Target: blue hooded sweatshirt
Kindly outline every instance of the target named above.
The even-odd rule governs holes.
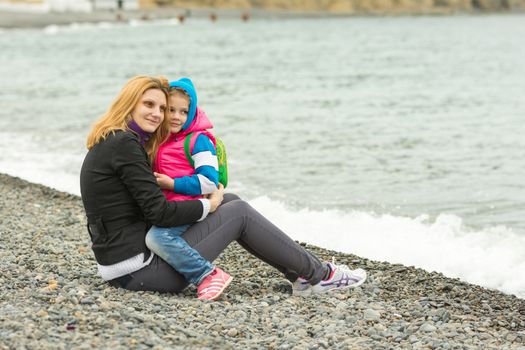
[[[196,91],[191,79],[187,78],[182,78],[178,80],[169,83],[170,88],[179,88],[185,91],[189,95],[190,101],[187,120],[182,127],[182,131],[186,130],[190,126],[193,121],[195,117],[197,105],[197,96]]]

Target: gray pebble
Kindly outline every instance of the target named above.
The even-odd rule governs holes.
[[[432,332],[436,331],[437,328],[435,326],[428,323],[424,323],[419,329],[420,331],[427,332]]]
[[[372,309],[365,309],[363,315],[364,319],[370,321],[377,321],[379,320],[381,316],[380,312]]]
[[[525,349],[521,344],[525,341],[524,300],[409,266],[394,265],[330,251],[308,245],[308,249],[326,261],[333,256],[343,263],[367,269],[369,280],[360,288],[306,297],[292,297],[290,285],[279,272],[250,255],[237,244],[232,244],[215,262],[235,277],[221,300],[211,303],[203,303],[195,299],[195,288],[191,287],[179,294],[164,294],[149,292],[134,292],[111,287],[98,276],[85,225],[85,217],[80,198],[0,174],[0,348],[41,349],[92,349],[96,348],[127,349],[177,349],[196,348],[209,349],[266,348],[301,349],[417,349],[424,348],[447,349]]]

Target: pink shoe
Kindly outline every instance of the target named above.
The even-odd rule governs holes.
[[[197,291],[197,298],[200,300],[215,300],[219,298],[222,293],[230,283],[233,278],[228,274],[216,266],[213,271],[207,276],[206,276],[198,286]]]

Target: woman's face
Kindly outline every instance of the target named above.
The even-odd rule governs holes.
[[[145,92],[135,107],[131,114],[132,118],[142,130],[149,133],[153,133],[160,125],[164,119],[167,103],[165,94],[160,89],[150,89]]]
[[[170,94],[170,107],[169,116],[170,128],[170,132],[175,133],[180,132],[182,128],[188,117],[189,105],[190,102],[188,97],[181,93],[176,91]]]

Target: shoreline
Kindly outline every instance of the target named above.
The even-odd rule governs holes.
[[[296,11],[264,10],[260,9],[233,9],[211,8],[190,8],[165,7],[159,8],[132,10],[97,10],[89,13],[71,12],[28,13],[0,10],[0,28],[8,29],[21,28],[40,28],[52,25],[69,25],[75,23],[98,23],[102,22],[123,23],[130,21],[137,20],[149,21],[173,19],[178,20],[179,16],[183,16],[185,21],[190,21],[193,19],[209,19],[212,14],[216,15],[216,19],[219,23],[223,19],[235,19],[242,20],[242,16],[248,14],[249,19],[293,18],[309,18],[334,17],[349,16],[320,12]]]
[[[290,284],[274,269],[254,258],[236,244],[232,244],[217,260],[217,264],[235,277],[221,301],[206,304],[195,299],[193,287],[178,295],[128,291],[111,287],[96,275],[96,267],[85,225],[85,218],[80,197],[0,173],[0,283],[0,349],[28,347],[37,348],[114,347],[118,349],[131,347],[284,348],[335,348],[368,349],[407,348],[465,349],[525,349],[525,300],[506,294],[412,267],[375,261],[349,254],[340,253],[301,243],[324,260],[335,256],[337,262],[366,269],[370,277],[360,288],[306,298],[292,297]]]
[[[449,16],[477,16],[500,15],[519,15],[525,13],[521,11],[496,11],[492,12],[478,11],[471,11],[467,12],[447,10],[436,10],[412,13],[408,12],[384,11],[356,13],[339,13],[323,11],[295,11],[259,9],[207,8],[192,8],[163,7],[157,8],[134,10],[97,10],[88,13],[76,12],[57,12],[37,13],[13,11],[0,9],[0,29],[33,28],[41,28],[52,25],[69,25],[75,23],[98,23],[102,22],[123,23],[135,20],[151,21],[160,20],[177,19],[183,15],[185,21],[190,21],[194,18],[203,19],[209,19],[213,13],[219,23],[223,19],[237,19],[242,22],[242,15],[248,15],[248,21],[252,19],[295,18],[334,18],[357,17],[392,17]]]

